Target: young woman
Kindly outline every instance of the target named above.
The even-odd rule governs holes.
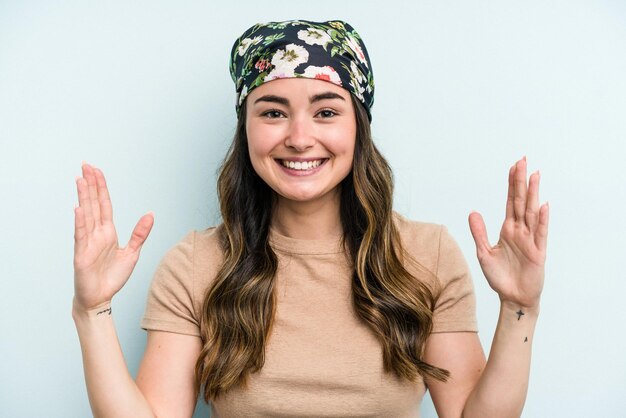
[[[214,228],[190,232],[164,256],[154,276],[142,325],[148,332],[147,348],[135,382],[125,364],[112,321],[111,299],[128,280],[155,220],[150,212],[139,220],[126,247],[119,248],[104,173],[85,163],[82,178],[77,179],[79,205],[75,211],[75,291],[73,313],[82,349],[86,381],[92,410],[97,417],[191,417],[199,392],[211,403],[215,417],[338,416],[416,417],[427,387],[440,417],[513,417],[521,414],[527,391],[532,343],[543,283],[548,224],[548,206],[538,203],[539,173],[533,173],[527,183],[525,158],[510,168],[506,216],[497,245],[490,246],[481,215],[470,213],[469,222],[482,271],[501,301],[500,315],[488,362],[477,337],[474,294],[468,268],[457,245],[443,226],[407,220],[392,210],[392,177],[389,167],[372,142],[369,128],[374,87],[368,54],[357,32],[345,22],[287,21],[252,26],[233,44],[230,70],[236,85],[238,121],[235,137],[219,174],[218,189],[223,223]]]

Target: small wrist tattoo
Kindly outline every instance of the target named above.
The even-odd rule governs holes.
[[[518,321],[520,320],[521,316],[525,315],[521,309],[517,312],[516,313],[518,316]]]
[[[528,339],[526,336],[524,342],[527,342],[528,340]]]
[[[98,311],[96,315],[99,315],[104,313],[108,313],[108,315],[111,315],[112,309],[110,307],[106,309],[99,312]]]

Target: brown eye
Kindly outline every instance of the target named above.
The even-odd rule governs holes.
[[[265,111],[267,112],[262,113],[262,116],[266,116],[265,117],[270,119],[279,118],[283,116],[281,112],[273,109],[274,110]]]
[[[330,118],[337,115],[334,111],[327,109],[323,109],[325,110],[321,110],[318,114],[321,118]]]

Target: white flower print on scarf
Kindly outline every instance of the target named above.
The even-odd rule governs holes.
[[[355,95],[359,100],[364,101],[363,91],[364,92],[365,92],[365,88],[360,85],[359,83],[355,83],[354,80],[350,80],[349,84],[352,88],[352,90]]]
[[[241,43],[238,48],[237,50],[239,55],[242,56],[244,55],[250,46],[258,44],[264,38],[261,36],[257,36],[254,38],[247,38],[241,41]]]
[[[239,95],[238,105],[241,106],[246,97],[248,93],[248,86],[246,85],[245,84],[242,90]]]
[[[362,49],[359,45],[358,43],[352,36],[348,35],[346,38],[346,43],[349,47],[355,54],[358,58],[360,62],[369,68],[368,64]]]
[[[321,67],[311,65],[306,68],[303,74],[303,76],[307,78],[311,78],[329,81],[339,86],[342,86],[341,79],[339,75],[336,70],[329,66],[325,66]]]
[[[306,63],[309,58],[309,53],[304,47],[294,44],[289,44],[283,49],[278,49],[271,59],[271,64],[275,67],[264,79],[265,82],[280,78],[290,78],[295,77],[295,68],[301,64]]]
[[[319,29],[309,27],[308,29],[304,30],[300,30],[297,34],[298,38],[304,41],[309,45],[320,45],[325,48],[327,44],[331,42],[332,38],[326,32]]]
[[[353,77],[359,82],[357,83],[362,83],[365,79],[365,77],[357,66],[355,62],[352,59],[350,62],[350,67]]]

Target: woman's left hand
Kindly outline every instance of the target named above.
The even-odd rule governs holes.
[[[506,206],[506,217],[502,226],[498,243],[494,247],[489,244],[485,225],[482,216],[476,212],[472,212],[469,216],[470,229],[476,245],[478,259],[484,274],[489,284],[499,295],[501,302],[507,302],[529,308],[538,307],[543,285],[548,231],[549,207],[547,203],[539,206],[539,183],[540,175],[538,171],[531,175],[527,185],[526,176],[527,164],[525,156],[510,168],[508,183],[508,196]]]

